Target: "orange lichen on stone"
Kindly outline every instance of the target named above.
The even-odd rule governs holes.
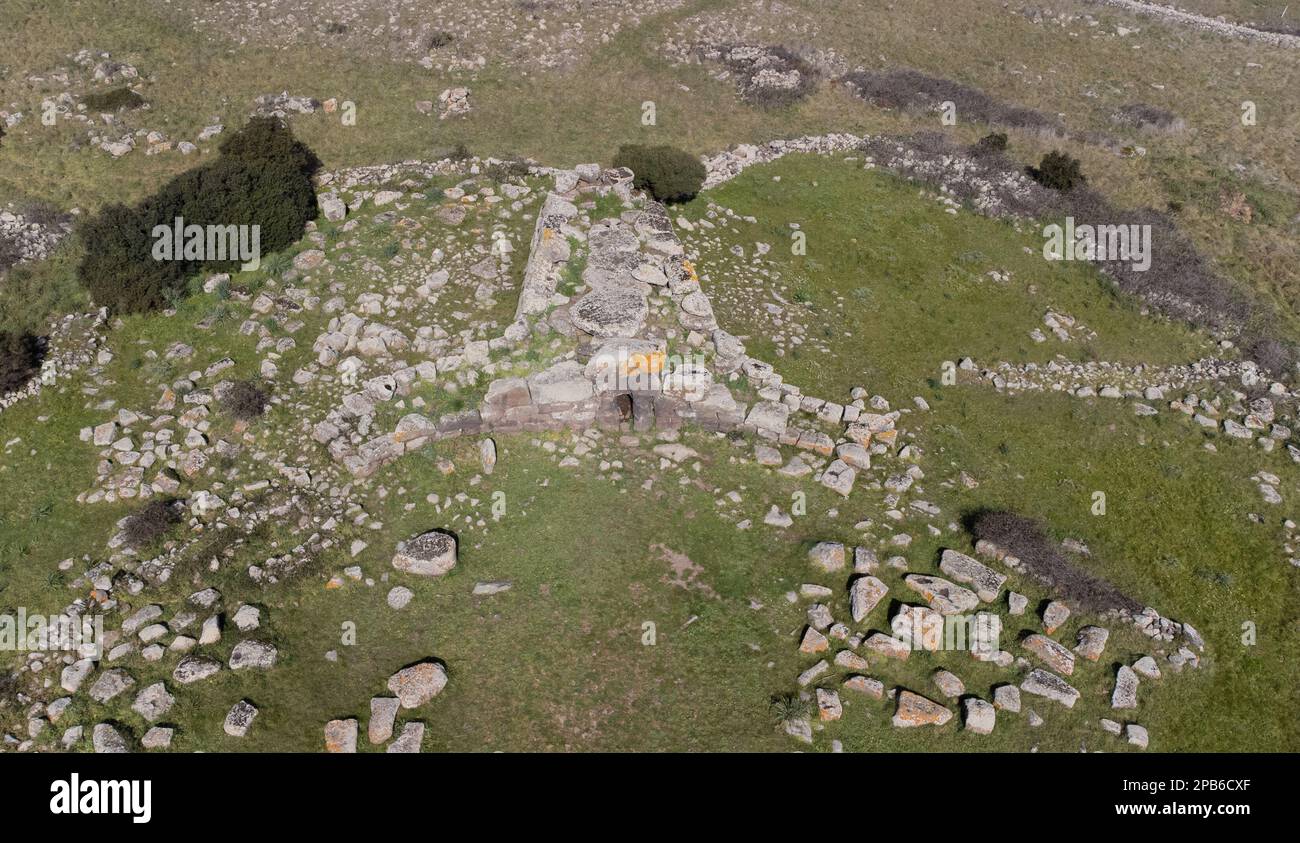
[[[690,280],[698,282],[698,275],[692,262],[688,260],[683,259],[681,263],[683,267],[687,272],[690,278]]]
[[[626,377],[631,377],[639,375],[657,374],[662,371],[666,360],[666,353],[659,351],[652,352],[633,352],[621,364],[621,374]]]

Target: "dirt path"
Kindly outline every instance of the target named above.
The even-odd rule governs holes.
[[[1300,48],[1300,37],[1278,33],[1267,32],[1242,25],[1228,22],[1154,3],[1142,2],[1138,0],[1093,0],[1098,3],[1164,19],[1223,35],[1260,41],[1275,46]]]

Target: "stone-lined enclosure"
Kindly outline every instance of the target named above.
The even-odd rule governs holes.
[[[314,429],[316,438],[356,477],[370,476],[386,463],[447,437],[503,432],[626,426],[637,431],[694,424],[710,430],[738,430],[826,455],[842,450],[822,481],[846,496],[851,491],[856,471],[869,466],[872,436],[881,454],[896,440],[895,415],[867,413],[861,399],[847,405],[803,395],[799,387],[785,383],[769,363],[746,355],[744,344],[717,324],[711,304],[663,206],[632,191],[632,172],[582,164],[574,170],[544,170],[556,180],[538,213],[514,322],[493,341],[468,345],[460,354],[368,380]],[[493,351],[513,349],[554,332],[566,338],[569,348],[544,369],[527,376],[492,380],[480,407],[432,418],[416,413],[406,414],[394,429],[353,445],[342,433],[375,402],[403,395],[417,379],[437,380],[439,367],[484,358]],[[624,205],[621,215],[583,224],[574,201],[613,194]],[[558,291],[559,282],[580,249],[585,255],[581,296],[571,297]],[[752,406],[739,402],[723,379],[742,379],[758,391]],[[793,424],[790,414],[801,411],[809,418],[806,425]]]

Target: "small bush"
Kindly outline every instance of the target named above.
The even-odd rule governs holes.
[[[220,145],[218,159],[179,175],[136,206],[111,205],[83,224],[79,237],[87,249],[77,275],[97,303],[123,313],[153,310],[167,305],[186,293],[186,278],[202,270],[235,271],[239,260],[154,260],[152,229],[158,225],[172,226],[175,217],[183,217],[187,226],[259,225],[261,254],[279,251],[302,237],[306,224],[318,215],[311,176],[321,164],[310,150],[294,138],[290,130],[276,118],[254,118]]]
[[[634,187],[648,191],[657,201],[664,202],[688,201],[698,193],[707,174],[705,167],[696,157],[685,151],[669,146],[626,145],[620,147],[612,165],[616,167],[626,167],[634,173]]]
[[[1185,128],[1186,124],[1182,118],[1165,109],[1141,103],[1135,103],[1120,107],[1112,116],[1113,122],[1123,125],[1144,130],[1167,132],[1178,132]]]
[[[11,236],[4,232],[0,232],[0,275],[2,275],[19,262],[22,256],[19,242],[16,237]]]
[[[1086,182],[1086,178],[1082,172],[1080,162],[1066,153],[1054,151],[1045,155],[1037,168],[1031,167],[1027,168],[1028,175],[1043,186],[1064,192],[1070,191]]]
[[[121,535],[126,544],[133,549],[138,549],[151,544],[164,535],[183,520],[183,504],[173,499],[154,499],[129,517],[123,525]]]
[[[1007,148],[1008,144],[1008,137],[1005,133],[995,132],[984,136],[971,147],[972,153],[978,155],[990,155],[1004,152]]]
[[[29,333],[19,333],[4,331],[0,333],[0,397],[22,388],[39,371],[44,352],[44,342],[38,337]]]
[[[132,110],[142,107],[146,102],[144,97],[127,87],[123,87],[106,91],[87,94],[81,98],[82,103],[91,111],[102,112],[115,112],[123,110]]]
[[[222,398],[222,408],[229,415],[236,419],[243,421],[251,421],[261,417],[269,403],[269,395],[262,388],[252,381],[237,381],[231,385]]]
[[[489,179],[498,184],[509,182],[525,178],[529,173],[529,165],[521,159],[508,159],[495,162],[485,168],[484,175]]]
[[[954,81],[903,68],[881,71],[857,71],[842,78],[863,99],[877,106],[919,112],[934,110],[946,101],[954,104],[959,122],[973,121],[1052,133],[1059,132],[1060,128],[1055,119],[1029,108],[1005,104],[979,90]]]
[[[975,539],[988,541],[1019,559],[1029,574],[1041,583],[1056,590],[1067,600],[1087,610],[1098,612],[1122,609],[1139,612],[1143,607],[1141,603],[1126,595],[1111,583],[1096,577],[1067,560],[1056,543],[1048,537],[1043,527],[1035,520],[1009,511],[987,510],[974,513],[968,520],[970,531]]]
[[[1296,347],[1275,338],[1266,336],[1255,336],[1244,340],[1243,351],[1246,358],[1253,361],[1275,378],[1294,376],[1297,357]]]
[[[812,706],[810,701],[803,700],[798,695],[786,693],[771,697],[769,705],[770,714],[776,726],[783,727],[796,721],[808,719],[812,713]]]

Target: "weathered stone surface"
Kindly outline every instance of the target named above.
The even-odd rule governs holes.
[[[842,496],[847,497],[851,494],[856,478],[856,470],[847,463],[841,459],[835,459],[823,472],[820,479],[822,485]]]
[[[820,688],[816,690],[816,699],[820,720],[825,721],[839,720],[842,715],[842,706],[838,695],[834,690]]]
[[[164,682],[156,682],[143,689],[137,696],[131,708],[148,722],[155,722],[165,716],[175,702],[175,698],[166,688]]]
[[[996,709],[994,705],[982,699],[972,697],[963,700],[965,730],[977,734],[990,734],[994,729],[996,722]]]
[[[867,659],[851,650],[845,649],[836,653],[834,661],[837,666],[850,670],[861,671],[870,668]]]
[[[353,753],[357,752],[358,722],[355,718],[330,720],[324,727],[325,751],[331,753]]]
[[[996,599],[1007,577],[984,565],[971,557],[953,550],[949,549],[942,552],[940,570],[959,583],[970,585],[981,601],[992,602]]]
[[[91,659],[79,659],[72,664],[64,667],[61,672],[60,681],[61,687],[69,693],[75,693],[94,669],[95,665]]]
[[[882,699],[884,694],[884,684],[879,680],[864,676],[850,676],[843,682],[843,687],[866,695],[876,699]]]
[[[1143,749],[1147,749],[1149,742],[1149,737],[1147,729],[1137,724],[1129,724],[1125,726],[1124,735],[1128,743]]]
[[[917,574],[909,574],[903,579],[906,585],[923,596],[934,610],[944,615],[963,614],[973,610],[979,605],[979,597],[973,592],[942,578]]]
[[[785,433],[790,409],[785,405],[777,402],[767,401],[759,401],[754,404],[745,420],[747,424],[752,426],[758,430],[777,435]]]
[[[863,645],[868,650],[882,656],[903,660],[908,658],[912,649],[908,642],[882,633],[874,633],[866,639]]]
[[[1071,675],[1074,669],[1076,655],[1063,645],[1044,635],[1038,634],[1033,634],[1026,637],[1021,643],[1022,647],[1032,653],[1058,673],[1064,675]]]
[[[906,604],[898,605],[894,615],[891,619],[891,630],[895,638],[908,650],[936,651],[944,647],[945,625],[944,616],[929,607]]]
[[[211,676],[221,670],[221,663],[207,656],[186,656],[180,660],[173,672],[173,679],[180,684],[189,684]]]
[[[1097,661],[1103,652],[1109,637],[1109,630],[1096,626],[1085,626],[1078,631],[1075,652],[1081,656],[1091,661]]]
[[[1059,601],[1051,601],[1044,609],[1042,618],[1044,630],[1050,635],[1056,631],[1070,617],[1070,609],[1063,603]]]
[[[258,713],[258,709],[248,700],[240,700],[231,708],[226,717],[223,726],[225,733],[233,737],[245,737]]]
[[[583,366],[576,361],[570,360],[560,362],[541,372],[531,376],[527,380],[532,399],[537,405],[566,404],[583,402],[593,397],[595,392],[592,382],[583,375]]]
[[[426,703],[443,690],[448,680],[446,672],[442,665],[431,661],[426,661],[405,668],[392,676],[388,683],[388,687],[397,697],[402,707],[408,709],[416,708]]]
[[[1129,667],[1121,664],[1117,672],[1115,685],[1111,699],[1111,706],[1115,709],[1134,709],[1138,707],[1137,691],[1140,680],[1135,672]]]
[[[433,530],[421,534],[405,542],[392,559],[392,565],[396,570],[419,576],[442,576],[457,565],[457,543],[455,537],[449,533],[437,530]]]
[[[1134,671],[1144,677],[1152,679],[1158,679],[1161,675],[1158,665],[1154,658],[1148,655],[1138,659],[1132,666]]]
[[[278,650],[269,642],[250,640],[240,641],[233,649],[229,661],[229,667],[234,670],[253,669],[269,669],[275,666],[278,659]]]
[[[403,586],[396,586],[389,591],[386,600],[389,607],[396,610],[400,610],[409,604],[414,595],[411,590]]]
[[[146,732],[141,741],[142,746],[146,749],[165,749],[170,748],[175,729],[169,727],[153,726]]]
[[[842,570],[846,563],[845,549],[843,543],[823,541],[815,544],[808,554],[810,561],[816,569],[829,573],[833,573]]]
[[[829,646],[829,642],[826,636],[812,626],[806,628],[799,647],[799,651],[808,654],[812,654],[825,651]]]
[[[823,660],[817,663],[800,674],[797,681],[800,686],[806,686],[810,684],[831,668],[827,661]]]
[[[100,723],[95,725],[92,734],[92,742],[95,753],[125,753],[129,751],[125,737],[109,723]]]
[[[640,331],[648,314],[648,306],[644,296],[635,291],[614,289],[596,289],[584,296],[571,308],[570,313],[573,324],[580,329],[594,336],[603,338],[616,337],[634,337]]]
[[[386,753],[416,753],[420,752],[422,742],[425,730],[425,724],[418,721],[409,721],[404,724],[400,736],[386,749]]]
[[[932,681],[943,695],[950,698],[956,698],[965,693],[965,685],[959,677],[945,669],[938,669],[932,675]]]
[[[888,592],[888,588],[880,579],[870,575],[866,575],[855,578],[850,586],[849,592],[851,615],[855,623],[860,623],[880,602]]]
[[[1003,684],[994,687],[993,691],[995,707],[1008,712],[1017,713],[1021,711],[1021,701],[1020,690],[1016,685]]]
[[[906,728],[930,725],[942,726],[951,719],[952,713],[949,709],[927,698],[905,689],[898,689],[896,700],[897,706],[892,722],[895,727]]]
[[[1034,668],[1021,683],[1020,687],[1022,691],[1049,699],[1057,702],[1071,709],[1080,696],[1079,692],[1060,677],[1050,672],[1040,668]]]
[[[397,712],[400,706],[400,701],[395,697],[373,697],[370,702],[370,718],[368,724],[368,738],[371,744],[381,744],[391,738]]]

